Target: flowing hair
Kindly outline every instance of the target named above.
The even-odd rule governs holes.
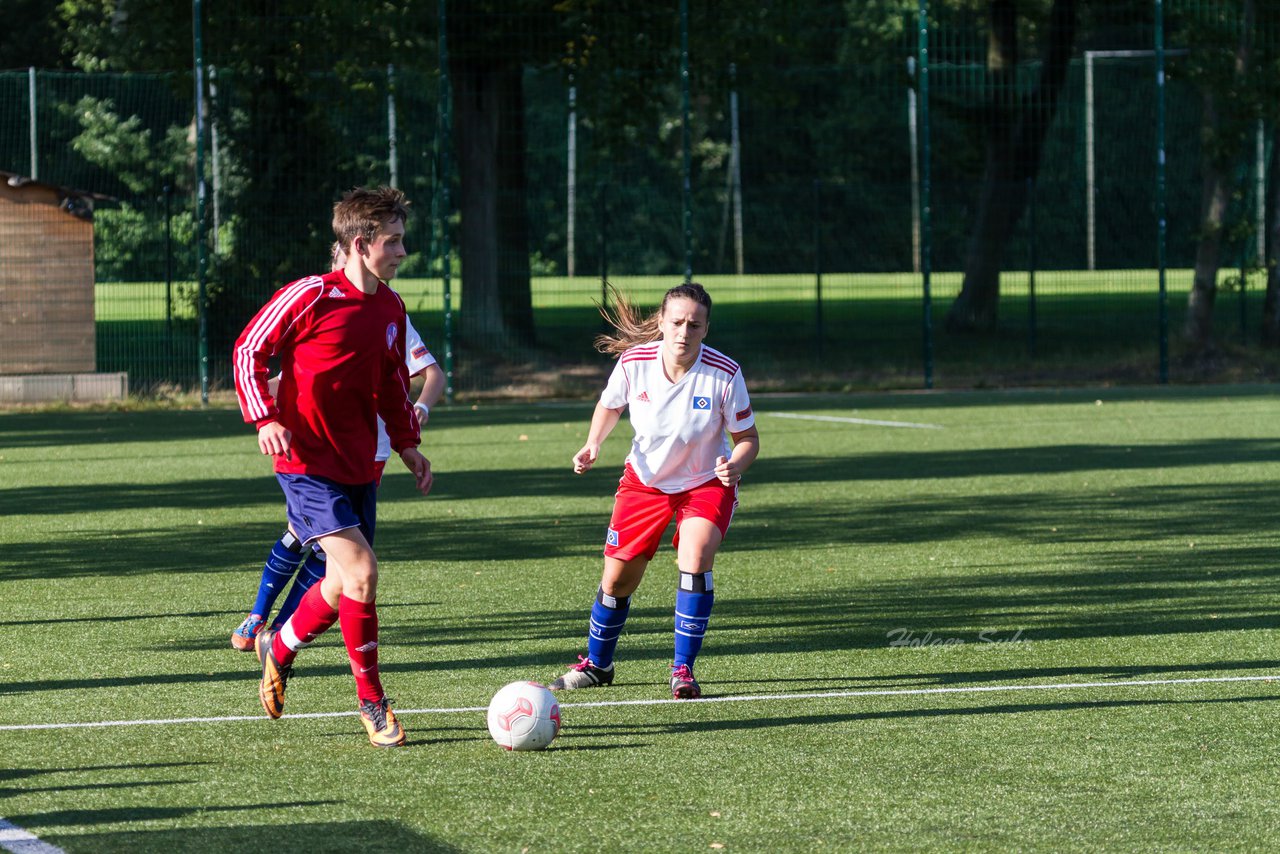
[[[599,352],[617,356],[634,346],[660,340],[662,336],[658,323],[669,301],[678,298],[687,298],[704,307],[709,321],[712,305],[711,297],[700,283],[688,282],[671,288],[665,294],[659,309],[646,317],[611,284],[606,284],[606,291],[613,305],[597,304],[601,315],[615,330],[614,334],[602,333],[594,339],[594,346]]]

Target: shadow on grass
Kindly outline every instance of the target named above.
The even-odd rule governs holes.
[[[781,716],[760,715],[742,719],[724,718],[692,721],[597,724],[574,725],[572,731],[577,749],[592,749],[580,743],[582,739],[599,738],[607,740],[600,747],[615,747],[619,738],[651,735],[662,736],[731,731],[744,731],[799,726],[816,726],[878,720],[941,719],[957,717],[1109,710],[1131,708],[1187,707],[1205,704],[1275,703],[1280,698],[1275,695],[1257,695],[1235,698],[1185,699],[1146,699],[1100,700],[981,705],[959,707],[942,707],[839,713],[801,714]]]
[[[859,499],[852,487],[847,499],[829,494],[813,504],[772,503],[767,481],[743,490],[743,506],[726,546],[726,552],[810,551],[836,546],[906,543],[925,545],[994,537],[1068,552],[1069,545],[1114,546],[1100,552],[1110,571],[1148,573],[1144,560],[1170,560],[1169,553],[1152,554],[1150,544],[1185,538],[1190,549],[1197,536],[1255,538],[1266,533],[1256,510],[1280,502],[1280,482],[1261,481],[1253,483],[1177,485],[1020,494],[957,496],[938,491],[917,491],[899,500]],[[283,508],[279,519],[248,521],[234,531],[210,527],[124,529],[8,542],[0,558],[0,580],[133,575],[170,572],[241,571],[256,569],[283,527]],[[608,516],[608,498],[601,498],[601,512],[471,518],[449,515],[444,504],[428,505],[419,520],[385,520],[379,525],[377,546],[381,560],[469,562],[599,556]],[[67,494],[83,509],[110,509],[112,500],[136,512],[159,506],[151,501],[190,501],[185,484],[97,498],[67,487]],[[847,465],[849,475],[858,464],[812,459],[787,468],[783,462],[766,468],[765,477],[838,479]],[[1233,563],[1248,566],[1270,565],[1269,546],[1244,546],[1198,552],[1207,569]],[[250,500],[241,481],[226,481],[220,487],[228,503]],[[530,493],[539,493],[537,477],[523,482]],[[2,499],[13,504],[37,499],[35,495]],[[897,467],[897,475],[909,479],[912,466]],[[1126,547],[1125,543],[1144,543],[1141,549]]]
[[[56,411],[52,412],[28,411],[0,413],[0,448],[23,448],[85,446],[142,442],[152,444],[174,441],[219,439],[240,434],[252,443],[252,426],[244,423],[238,410],[227,408],[210,408],[198,410],[151,409],[127,412],[95,410]]]
[[[164,830],[138,830],[82,834],[65,837],[65,844],[84,851],[151,851],[204,853],[215,851],[250,851],[262,848],[264,840],[270,840],[269,850],[276,854],[312,854],[330,852],[337,854],[374,848],[387,851],[420,852],[424,854],[452,854],[463,850],[388,820],[375,820],[336,822],[290,822],[286,820],[267,825],[197,826]],[[79,821],[66,820],[59,823],[91,825],[117,821],[134,822],[177,819],[219,809],[212,807],[192,806],[169,809],[158,808],[131,815],[134,811],[100,811],[102,815],[73,813],[65,814],[67,819],[83,818]],[[285,808],[294,804],[280,803],[232,808],[246,811],[267,808]],[[44,838],[55,845],[61,840],[54,834]],[[126,813],[124,817],[113,816],[114,812]],[[15,818],[14,823],[31,828]]]

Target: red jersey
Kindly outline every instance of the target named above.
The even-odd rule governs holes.
[[[383,283],[373,295],[360,292],[340,270],[321,276],[311,276],[282,287],[243,330],[233,350],[235,384],[243,417],[258,427],[276,420],[292,432],[291,455],[273,459],[276,473],[318,475],[346,484],[361,484],[375,481],[374,461],[378,442],[378,415],[383,418],[395,452],[420,444],[418,423],[410,399],[405,356],[406,311],[400,296]],[[279,357],[282,370],[277,398],[268,392],[269,359]]]

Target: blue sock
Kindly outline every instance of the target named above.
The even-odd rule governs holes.
[[[680,573],[675,609],[674,626],[674,666],[685,664],[691,668],[701,648],[714,601],[712,573],[708,571],[700,574]]]
[[[588,644],[588,657],[595,666],[606,669],[612,665],[614,653],[621,631],[629,613],[630,597],[613,597],[604,593],[602,589],[598,589],[596,598],[591,611]]]
[[[273,628],[281,626],[292,616],[303,596],[313,585],[324,578],[326,571],[326,557],[323,551],[317,548],[309,550],[308,556],[294,579],[288,595],[271,623]]]
[[[276,598],[289,582],[303,559],[303,548],[300,542],[287,530],[273,546],[265,563],[256,599],[251,612],[264,617],[269,614]]]

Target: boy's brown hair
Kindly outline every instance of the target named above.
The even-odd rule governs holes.
[[[407,221],[409,203],[402,191],[388,186],[381,186],[375,189],[356,188],[349,191],[334,205],[332,225],[334,233],[344,251],[349,253],[352,242],[357,236],[362,236],[371,243],[383,226],[396,221]]]

